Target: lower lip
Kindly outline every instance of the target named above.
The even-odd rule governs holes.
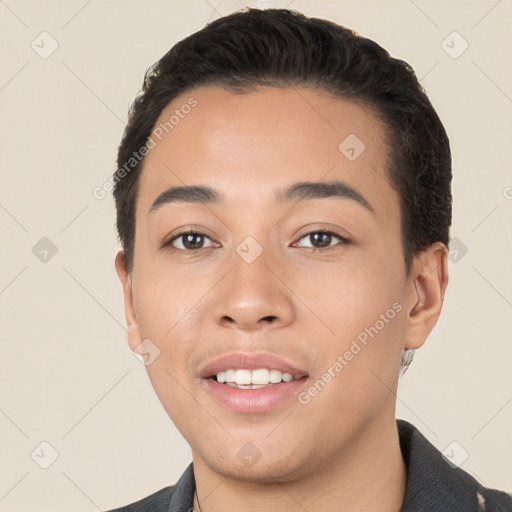
[[[300,388],[304,386],[305,378],[288,382],[283,382],[266,387],[257,389],[242,389],[228,386],[228,385],[219,383],[212,378],[204,379],[203,380],[209,393],[219,402],[225,407],[236,412],[249,413],[259,413],[268,411],[298,392]]]

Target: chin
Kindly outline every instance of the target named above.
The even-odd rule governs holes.
[[[302,477],[314,470],[314,465],[311,460],[307,460],[307,456],[299,452],[297,447],[290,446],[288,452],[276,453],[276,446],[268,445],[261,451],[250,443],[245,443],[241,448],[233,449],[233,445],[222,454],[214,455],[210,451],[206,451],[206,457],[202,457],[204,464],[217,474],[227,478],[245,482],[259,483],[286,482],[292,481]]]

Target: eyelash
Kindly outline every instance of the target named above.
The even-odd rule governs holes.
[[[202,237],[210,239],[210,237],[205,233],[195,230],[187,230],[177,234],[167,241],[162,244],[162,248],[176,252],[200,253],[201,251],[212,248],[210,247],[204,247],[197,249],[179,249],[172,246],[173,242],[183,236],[189,234],[198,235]],[[331,235],[337,238],[346,246],[352,242],[347,238],[332,230],[325,229],[308,232],[299,238],[299,241],[308,236],[319,233]],[[336,248],[337,244],[332,246],[328,246],[324,248],[304,247],[312,252],[325,252]]]

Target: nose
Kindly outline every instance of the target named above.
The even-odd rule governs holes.
[[[254,261],[250,262],[235,252],[231,270],[217,286],[214,310],[215,320],[221,326],[249,331],[253,330],[284,327],[293,321],[295,313],[293,306],[293,294],[287,286],[280,272],[281,265],[275,259],[271,259],[266,248]]]

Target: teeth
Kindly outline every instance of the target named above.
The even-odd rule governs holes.
[[[290,382],[295,379],[294,378],[291,374],[287,373],[283,373],[282,376],[282,380],[285,382]]]
[[[261,368],[256,370],[236,369],[232,369],[217,373],[216,378],[217,382],[221,383],[225,383],[234,387],[243,386],[249,389],[253,389],[271,384],[281,383],[281,381],[288,382],[295,380],[291,374],[272,369]]]
[[[252,372],[249,370],[239,369],[235,371],[234,382],[237,384],[249,384],[253,383],[251,382]]]
[[[254,384],[267,385],[270,381],[270,371],[267,369],[258,369],[251,372],[251,383]]]
[[[281,381],[282,377],[282,373],[279,371],[275,370],[271,370],[269,375],[269,379],[271,383],[278,383]]]

